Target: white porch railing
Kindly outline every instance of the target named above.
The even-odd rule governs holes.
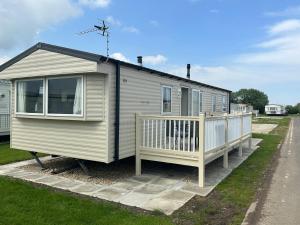
[[[0,132],[8,132],[10,129],[10,115],[8,114],[0,114]]]
[[[228,151],[239,145],[241,155],[241,144],[247,139],[251,140],[251,114],[241,114],[239,115],[230,115],[207,117],[203,115],[196,117],[159,116],[141,115],[136,115],[136,171],[138,176],[141,172],[141,160],[151,160],[199,167],[199,185],[204,187],[204,176],[205,164],[220,156],[224,155],[224,166],[228,167]]]

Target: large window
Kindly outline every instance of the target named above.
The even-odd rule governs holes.
[[[216,112],[217,96],[215,95],[213,95],[212,98],[212,112]]]
[[[226,96],[222,96],[222,110],[223,112],[227,112],[227,97]]]
[[[48,109],[47,114],[71,115],[82,115],[82,101],[83,97],[82,86],[82,77],[73,77],[71,78],[52,78],[47,80],[48,88],[48,95],[47,99],[48,103]]]
[[[60,116],[81,116],[83,113],[83,81],[82,76],[78,76],[74,77],[50,78],[28,80],[20,80],[16,82],[16,112],[19,114],[27,114],[44,115],[44,101],[46,102],[45,107],[46,114],[53,116],[57,115]],[[46,88],[44,88],[44,84],[46,84]]]
[[[16,112],[18,113],[39,114],[43,114],[43,108],[44,85],[44,81],[41,79],[37,80],[31,80],[17,81],[16,84],[16,92],[17,90],[16,99]]]
[[[200,112],[202,112],[202,92],[201,92],[198,90],[193,90],[192,93],[192,116],[199,116]]]
[[[163,86],[162,89],[162,113],[171,113],[172,109],[171,110],[172,100],[172,88],[167,86]]]

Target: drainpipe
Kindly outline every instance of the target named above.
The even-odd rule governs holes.
[[[119,142],[120,118],[120,63],[118,60],[115,64],[116,73],[115,88],[116,88],[115,95],[115,134],[115,138],[114,142],[115,146],[114,155],[114,160],[117,161],[119,160]]]

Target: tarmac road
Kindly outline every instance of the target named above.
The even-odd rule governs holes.
[[[282,146],[279,161],[271,182],[270,187],[267,193],[267,197],[263,203],[260,215],[260,218],[256,218],[256,225],[300,225],[300,117],[296,118],[292,119],[287,138]]]

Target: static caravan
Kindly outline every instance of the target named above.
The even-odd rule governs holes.
[[[0,78],[8,80],[12,82],[11,107],[11,147],[22,150],[63,156],[107,163],[135,155],[136,126],[135,121],[137,113],[152,115],[181,116],[198,116],[202,113],[229,113],[229,97],[230,91],[181,77],[147,68],[143,66],[120,61],[95,54],[43,43],[39,43],[4,64],[0,68]]]
[[[265,108],[265,113],[268,115],[286,115],[287,112],[286,111],[285,106],[276,104],[268,104],[270,105],[266,105]]]
[[[230,109],[231,113],[252,113],[253,111],[253,106],[246,104],[239,104],[231,103],[230,105]]]
[[[9,135],[10,127],[10,90],[11,86],[10,82],[4,80],[0,80],[0,136],[5,136]]]

